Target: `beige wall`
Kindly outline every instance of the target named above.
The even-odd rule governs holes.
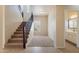
[[[64,6],[56,6],[56,47],[59,48],[64,48],[65,46],[64,47],[65,42],[64,37]]]
[[[3,9],[5,7],[0,5],[0,49],[3,48],[3,16],[4,18],[3,13],[4,12]]]
[[[34,30],[34,35],[46,35],[47,37],[48,33],[48,16],[34,16],[34,22],[37,21],[41,22],[40,23],[40,26],[39,26],[37,31]]]
[[[17,5],[6,5],[5,8],[5,44],[8,40],[9,38],[10,40],[11,35],[14,33],[17,28],[21,23],[23,21],[19,10]]]

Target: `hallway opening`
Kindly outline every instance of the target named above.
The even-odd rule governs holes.
[[[43,6],[38,5],[36,6],[31,6],[33,7],[32,12],[33,10],[33,18],[34,22],[33,20],[34,26],[33,37],[32,38],[28,44],[27,47],[54,47],[54,45],[53,40],[49,38],[48,33],[48,16],[49,16],[48,12],[46,8],[50,9],[48,7],[41,5]],[[37,10],[37,8],[38,8],[38,9]]]
[[[76,8],[75,7],[79,7],[77,6],[73,7],[72,9],[71,7],[73,6],[68,7],[67,5],[65,8],[65,31],[64,29],[65,33],[65,42],[67,42],[77,48],[78,48],[79,43],[78,42],[78,29],[79,31],[78,26],[78,20],[79,22],[78,17],[78,9]]]

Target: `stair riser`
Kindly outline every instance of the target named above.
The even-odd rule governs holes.
[[[18,29],[15,31],[23,31],[23,29]]]
[[[17,34],[24,34],[20,32],[15,32],[14,35]]]
[[[23,36],[12,36],[12,38],[23,38]],[[28,37],[27,35],[26,38]]]
[[[19,32],[23,33],[23,31],[17,31],[15,32]]]
[[[15,31],[23,31],[23,29],[18,29]],[[31,31],[27,29],[26,29],[25,31]]]
[[[23,26],[21,26],[16,29],[23,29]],[[26,27],[26,29],[29,29],[29,27]]]
[[[23,32],[15,32],[14,35],[17,34],[23,34]],[[27,31],[26,35],[30,34],[28,33]]]
[[[9,40],[23,40],[23,38],[12,38]]]
[[[15,33],[20,34],[23,34],[23,31],[17,31],[15,32],[14,31],[14,35]]]
[[[10,40],[7,42],[12,43],[23,43],[23,40]]]
[[[30,31],[31,30],[26,30],[24,31],[28,33]],[[23,31],[17,31],[15,32],[19,32],[23,33]]]
[[[8,48],[23,48],[23,45],[7,45],[9,46],[5,46]]]
[[[23,27],[18,27],[18,29],[23,29]]]
[[[12,36],[12,38],[23,38],[23,36]]]

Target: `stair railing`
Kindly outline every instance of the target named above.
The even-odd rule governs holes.
[[[33,14],[32,12],[31,16],[27,22],[23,22],[22,24],[23,30],[23,47],[25,50],[26,46],[26,45],[29,34],[32,24],[33,20]],[[21,12],[21,7],[22,6],[18,5],[19,10],[24,21],[24,14],[22,10]]]
[[[33,13],[30,18],[27,22],[23,22],[23,46],[24,50],[26,48],[27,38],[28,40],[30,30],[32,25],[33,19]]]

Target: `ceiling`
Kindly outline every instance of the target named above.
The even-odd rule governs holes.
[[[73,10],[79,11],[79,5],[65,5],[64,7],[66,8],[64,9]]]
[[[32,10],[33,8],[33,14],[36,15],[48,15],[49,10],[48,12],[48,10],[51,5],[33,5],[32,8],[33,6]]]
[[[54,5],[32,5],[33,14],[36,15],[48,15],[49,11],[49,9]],[[64,5],[65,10],[72,11],[72,10],[77,11],[79,11],[79,5]]]

